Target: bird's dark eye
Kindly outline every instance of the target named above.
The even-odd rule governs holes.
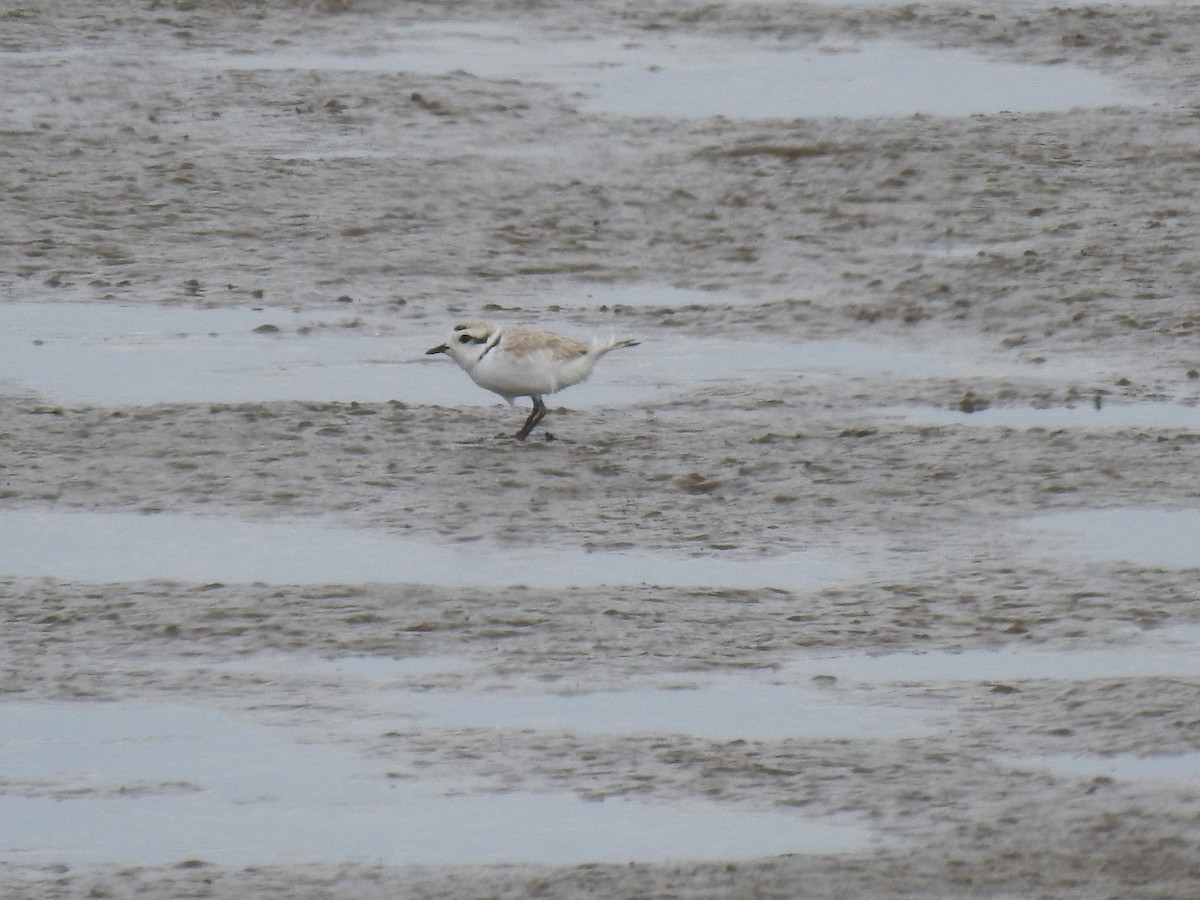
[[[464,334],[459,337],[459,342],[463,344],[470,343],[473,339],[468,335]]]

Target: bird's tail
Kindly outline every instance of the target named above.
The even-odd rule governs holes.
[[[596,349],[603,355],[614,349],[638,346],[640,342],[633,339],[618,339],[611,337],[606,340],[600,340],[596,342]]]

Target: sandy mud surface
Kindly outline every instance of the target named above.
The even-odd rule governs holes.
[[[396,396],[162,402],[152,388],[164,372],[142,371],[148,402],[87,401],[88,369],[57,392],[12,372],[0,385],[0,664],[0,722],[20,710],[178,705],[218,711],[370,765],[378,782],[458,784],[467,794],[558,792],[592,802],[692,803],[868,830],[854,850],[656,860],[438,864],[344,855],[229,861],[197,851],[162,860],[34,852],[5,832],[0,889],[5,897],[1191,897],[1200,883],[1200,470],[1194,410],[1200,396],[1199,10],[1187,4],[488,3],[270,3],[62,3],[8,8],[0,32],[0,296],[7,305],[99,306],[261,309],[270,326],[248,335],[267,352],[304,354],[331,337],[387,345]],[[877,39],[977,52],[992,62],[1106,74],[1140,102],[1033,112],[797,118],[624,116],[597,107],[581,84],[465,67],[313,64],[313,53],[374,58],[416,27],[535,44],[606,41],[618,47],[708,41],[834,53]],[[515,443],[524,412],[493,404],[446,360],[420,357],[459,319],[480,317],[642,340],[601,363],[599,401],[553,396],[543,432]],[[877,729],[741,735],[639,723],[607,730],[568,720],[487,722],[489,702],[627,692],[631,709],[656,690],[793,687],[819,708],[879,713]],[[0,803],[187,793],[176,781],[89,782],[0,770]],[[234,576],[246,542],[214,535],[210,563],[161,534],[214,519],[256,528],[294,527],[266,550],[285,574]],[[395,577],[355,576],[355,535],[396,544]],[[396,713],[397,698],[474,697],[461,721]],[[134,512],[148,523],[142,545],[103,544],[109,525]],[[335,576],[287,577],[288,560],[322,554]],[[433,403],[414,387],[444,378],[462,399]],[[341,659],[398,666],[374,680],[337,667]],[[812,341],[848,349],[830,362],[792,351]],[[1041,418],[1020,426],[986,416],[1035,410]],[[91,540],[113,569],[78,561]],[[54,348],[50,327],[25,348]]]

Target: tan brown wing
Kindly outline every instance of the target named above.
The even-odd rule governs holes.
[[[501,343],[502,348],[508,352],[517,355],[525,355],[545,349],[550,350],[554,359],[566,360],[586,355],[589,349],[589,344],[536,328],[505,328]]]

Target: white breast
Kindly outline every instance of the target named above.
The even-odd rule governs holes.
[[[537,396],[553,393],[588,378],[595,366],[596,356],[590,353],[569,359],[556,358],[553,352],[547,349],[518,354],[506,351],[502,343],[474,363],[467,371],[478,385],[510,399],[519,396]]]

